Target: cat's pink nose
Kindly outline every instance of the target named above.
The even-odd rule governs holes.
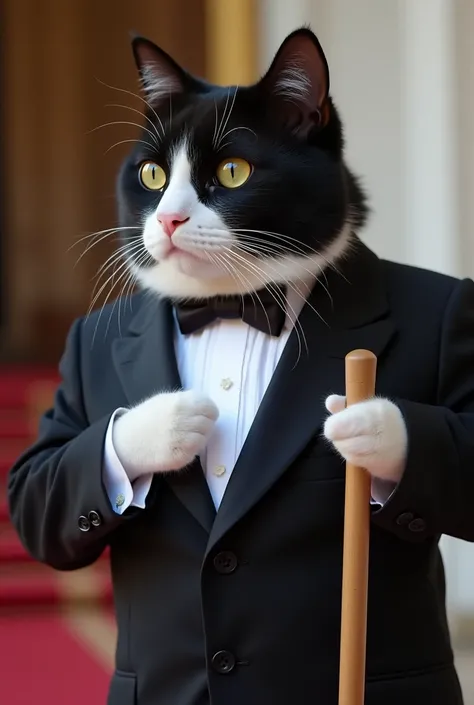
[[[181,213],[170,213],[168,214],[160,214],[157,218],[167,236],[171,238],[177,228],[188,221],[190,218]]]

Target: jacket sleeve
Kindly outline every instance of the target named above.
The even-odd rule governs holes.
[[[71,570],[89,565],[97,559],[106,547],[110,533],[141,510],[131,509],[121,516],[113,510],[103,484],[102,471],[105,437],[112,413],[89,426],[83,404],[80,357],[82,320],[78,320],[72,325],[60,365],[61,383],[56,393],[54,405],[41,419],[38,439],[17,461],[9,472],[8,497],[11,518],[25,548],[36,559],[60,570]]]
[[[440,339],[436,405],[428,405],[402,400],[395,400],[404,416],[408,432],[408,452],[406,468],[400,483],[383,508],[373,513],[372,518],[374,523],[408,541],[417,542],[443,534],[474,542],[474,283],[467,279],[457,284],[449,299],[443,319]],[[413,358],[423,361],[422,348]]]

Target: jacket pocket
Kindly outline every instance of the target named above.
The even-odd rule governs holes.
[[[112,677],[109,690],[107,705],[136,705],[137,701],[136,687],[137,683],[136,674],[124,671],[116,670]]]

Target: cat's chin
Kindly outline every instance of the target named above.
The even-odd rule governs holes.
[[[188,297],[209,298],[218,295],[239,293],[234,279],[224,270],[213,263],[202,259],[189,253],[176,251],[165,259],[151,266],[137,269],[135,275],[141,286],[156,293],[173,298],[184,298]]]
[[[168,267],[186,276],[201,279],[217,279],[222,277],[225,272],[213,262],[198,255],[181,249],[174,248],[159,265],[161,268]]]

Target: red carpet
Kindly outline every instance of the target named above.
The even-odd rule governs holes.
[[[2,676],[2,701],[11,705],[74,705],[85,702],[89,705],[104,705],[113,659],[115,640],[115,627],[110,608],[112,597],[107,554],[91,568],[71,573],[61,573],[33,561],[23,548],[9,520],[6,499],[7,473],[14,460],[31,441],[36,431],[37,413],[47,402],[56,379],[54,372],[42,369],[0,368],[0,672]]]
[[[92,658],[88,650],[64,625],[60,617],[54,614],[25,614],[14,617],[0,617],[0,650],[2,681],[2,702],[11,705],[90,705],[105,705],[107,694],[109,676],[98,660]]]

